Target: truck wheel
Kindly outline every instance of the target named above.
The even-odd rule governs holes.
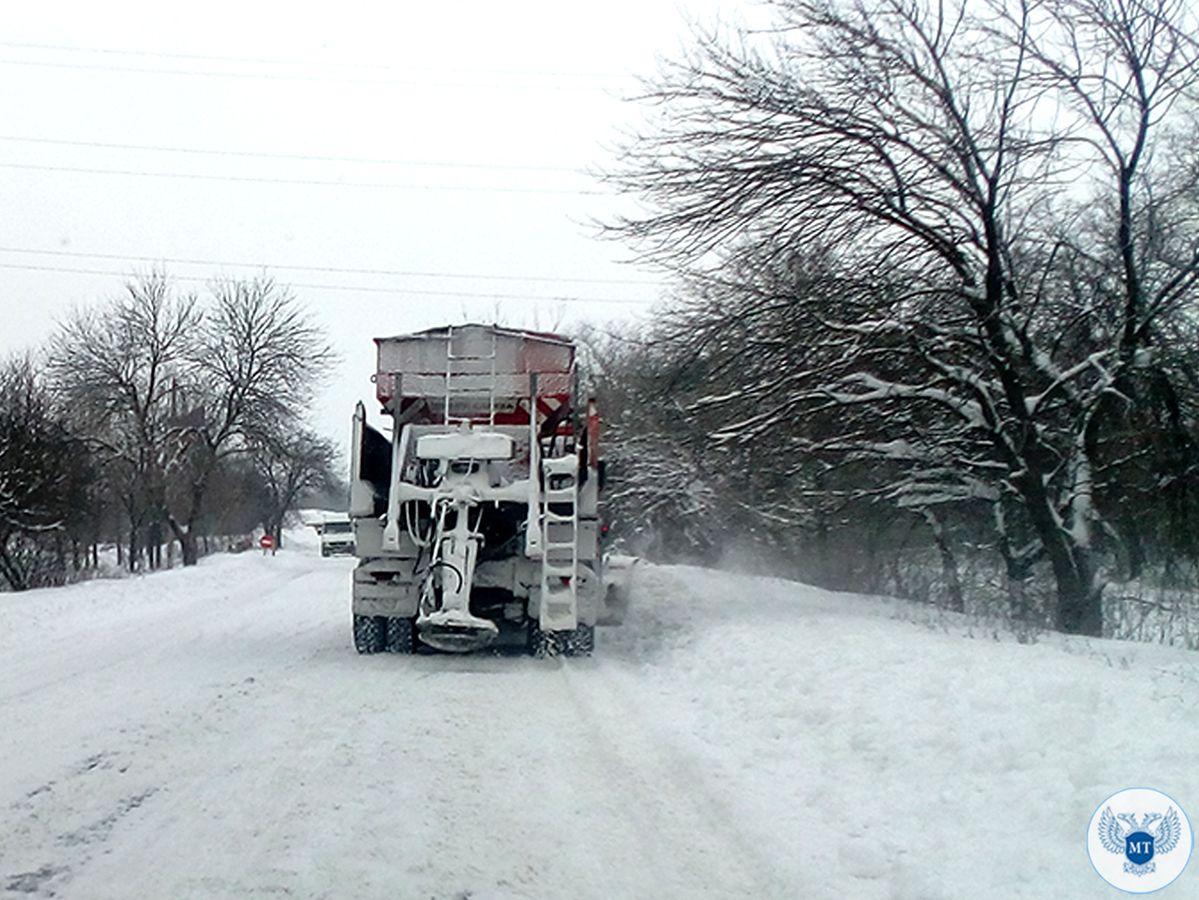
[[[535,620],[529,623],[528,642],[528,651],[531,656],[538,658],[546,658],[560,655],[560,648],[555,632],[543,632]]]
[[[540,658],[563,656],[591,656],[594,650],[594,626],[582,625],[571,631],[543,632],[535,622],[530,624],[529,637],[529,655]]]
[[[595,643],[595,627],[590,625],[579,625],[576,629],[563,633],[565,645],[564,653],[568,656],[591,656],[594,651]]]
[[[371,654],[381,652],[384,648],[386,623],[383,617],[355,615],[353,619],[353,633],[355,648],[359,654]]]
[[[386,619],[385,648],[389,653],[410,654],[415,653],[416,645],[416,633],[415,622],[413,618],[390,617]]]

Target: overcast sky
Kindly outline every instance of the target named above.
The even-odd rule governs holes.
[[[248,275],[264,269],[288,285],[326,326],[343,362],[315,411],[315,425],[344,443],[354,400],[371,396],[372,337],[469,319],[544,327],[643,314],[662,291],[659,275],[623,263],[625,248],[596,238],[589,221],[611,215],[616,202],[587,172],[610,166],[620,133],[638,121],[635,76],[654,73],[659,56],[675,57],[688,40],[688,21],[713,22],[722,0],[613,0],[599,5],[567,2],[270,2],[143,3],[111,2],[3,3],[0,12],[0,356],[42,343],[73,306],[117,295],[130,275],[159,265],[183,288],[201,290],[213,276]]]

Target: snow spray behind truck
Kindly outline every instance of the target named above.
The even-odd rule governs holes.
[[[473,324],[376,339],[378,361],[374,382],[383,414],[391,419],[390,436],[368,425],[364,406],[359,402],[352,423],[350,512],[360,561],[353,574],[353,637],[358,653],[412,653],[421,644],[441,651],[462,652],[493,646],[523,647],[535,655],[587,655],[593,651],[596,624],[618,624],[627,605],[628,567],[606,569],[601,552],[598,506],[602,468],[599,457],[599,416],[594,401],[580,402],[575,347],[567,338],[552,334]]]

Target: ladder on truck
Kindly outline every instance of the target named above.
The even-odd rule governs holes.
[[[497,336],[494,330],[490,333],[490,353],[482,355],[475,353],[454,354],[454,326],[448,326],[446,330],[446,362],[444,408],[443,420],[446,425],[473,421],[468,408],[466,415],[454,415],[453,397],[457,395],[461,399],[487,396],[488,404],[488,426],[495,426],[497,359]],[[490,372],[455,372],[455,363],[490,362]],[[486,388],[469,386],[469,380],[487,376],[488,380]],[[467,386],[462,386],[463,379],[467,380]],[[458,386],[455,390],[455,379],[458,379]]]
[[[577,493],[579,461],[577,455],[541,458],[543,489],[541,493],[541,519],[542,525],[541,548],[542,573],[541,578],[540,627],[543,631],[561,631],[577,629],[578,523]]]

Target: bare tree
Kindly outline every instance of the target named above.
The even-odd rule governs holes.
[[[197,562],[197,528],[205,513],[205,497],[216,473],[227,459],[254,451],[254,434],[300,430],[307,405],[332,357],[326,342],[289,293],[267,278],[216,283],[210,303],[174,292],[166,275],[154,273],[129,282],[126,295],[102,307],[82,310],[65,322],[51,344],[49,368],[57,393],[78,428],[98,450],[106,479],[123,504],[129,525],[129,566],[134,569],[140,556],[139,540],[146,540],[153,564],[162,536],[159,530],[168,525],[180,545],[184,564]]]
[[[71,433],[53,407],[51,397],[35,373],[35,366],[29,358],[11,360],[0,369],[0,577],[12,591],[59,582],[66,575],[62,539],[71,517],[86,515],[86,487],[91,475],[87,450]]]
[[[123,507],[128,521],[128,564],[132,571],[139,563],[142,537],[163,521],[165,498],[165,471],[174,447],[174,422],[181,381],[187,381],[187,344],[201,319],[195,296],[176,294],[164,273],[157,272],[129,281],[125,294],[103,307],[82,309],[66,320],[50,343],[47,368],[60,403],[68,410],[75,427],[96,450],[104,477]],[[157,541],[149,540],[151,554],[157,549]]]
[[[312,322],[290,292],[265,276],[249,280],[216,282],[211,302],[189,348],[189,392],[185,409],[174,433],[176,448],[169,473],[172,482],[168,521],[182,548],[184,565],[193,564],[197,559],[196,528],[205,511],[204,502],[212,477],[224,459],[252,451],[256,434],[299,432],[309,404],[334,358],[321,330]]]
[[[708,330],[686,332],[701,354],[719,346],[734,322],[749,330],[790,322],[785,346],[767,329],[732,358],[763,376],[698,403],[727,422],[715,439],[744,445],[792,420],[821,423],[794,436],[793,450],[877,466],[875,490],[927,516],[952,503],[988,507],[1012,572],[1046,559],[1057,587],[1052,622],[1063,631],[1099,635],[1103,624],[1097,542],[1110,531],[1097,497],[1103,442],[1137,398],[1130,385],[1155,371],[1154,357],[1194,296],[1199,257],[1176,253],[1182,234],[1163,242],[1159,214],[1165,211],[1150,162],[1196,82],[1195,30],[1186,6],[1173,0],[935,3],[922,0],[779,0],[780,27],[771,46],[727,45],[711,35],[650,94],[660,112],[657,131],[631,145],[621,184],[649,199],[651,212],[616,227],[647,254],[675,266],[708,265],[707,280],[746,299],[725,315],[719,301],[706,307]]]
[[[261,487],[261,516],[264,530],[274,536],[277,548],[282,546],[283,528],[287,515],[295,510],[299,501],[308,493],[335,488],[337,479],[332,470],[337,453],[332,442],[315,434],[309,429],[282,428],[274,432],[254,437],[251,456],[252,466]]]

